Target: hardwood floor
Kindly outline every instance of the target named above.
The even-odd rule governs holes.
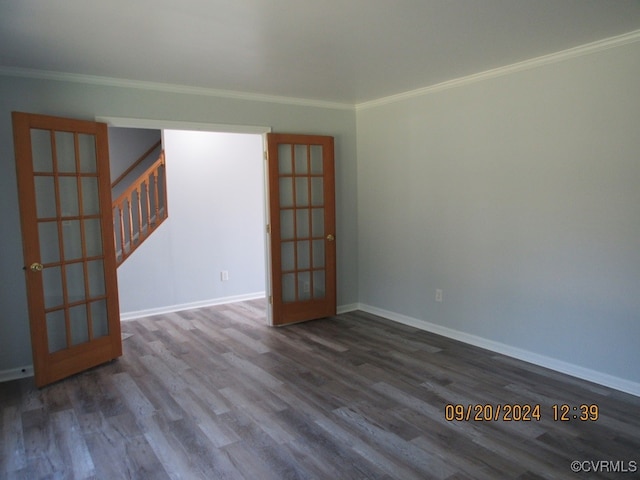
[[[124,322],[123,358],[37,391],[31,378],[0,384],[0,478],[13,479],[199,479],[238,478],[257,479],[519,479],[638,478],[640,470],[631,473],[634,463],[640,468],[640,398],[635,397],[360,312],[281,328],[266,327],[263,301],[251,301]],[[498,405],[541,405],[540,421],[446,421],[446,404],[472,405],[490,405],[494,414]],[[553,404],[598,404],[598,421],[553,421]],[[608,464],[609,473],[573,473],[571,461],[624,461]]]

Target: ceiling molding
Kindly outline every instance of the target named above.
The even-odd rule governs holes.
[[[356,110],[362,110],[430,94],[457,87],[526,70],[535,68],[569,59],[603,51],[609,49],[640,41],[640,29],[628,33],[554,53],[474,74],[450,80],[437,84],[398,94],[393,95],[370,101],[360,103],[355,106]]]
[[[151,91],[222,98],[309,107],[346,110],[363,110],[470,84],[477,82],[547,65],[565,60],[599,52],[609,49],[640,41],[640,29],[625,34],[586,44],[565,50],[482,72],[450,80],[437,84],[356,104],[345,103],[233,91],[145,81],[131,80],[99,76],[12,67],[0,66],[0,76],[8,76],[49,80],[115,87],[132,88]]]
[[[344,103],[271,95],[224,90],[163,83],[123,79],[90,75],[33,69],[0,66],[0,75],[17,77],[49,80],[115,87],[130,88],[152,91],[191,95],[195,95],[222,98],[299,106],[333,109],[353,110],[355,105]]]

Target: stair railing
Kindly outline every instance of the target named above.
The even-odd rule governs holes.
[[[113,189],[144,161],[148,157],[159,147],[161,146],[161,140],[159,140],[146,151],[121,174],[116,180],[112,182],[111,187]]]
[[[168,216],[167,203],[166,175],[164,151],[162,151],[156,162],[137,178],[113,203],[114,236],[117,266],[121,265]]]

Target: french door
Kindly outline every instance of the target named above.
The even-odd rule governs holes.
[[[280,134],[267,134],[269,191],[271,283],[270,305],[273,325],[281,325],[336,315],[336,261],[334,151],[333,137],[323,136]]]
[[[13,112],[14,139],[32,347],[36,385],[40,387],[118,357],[122,354],[111,204],[107,129],[106,124]]]

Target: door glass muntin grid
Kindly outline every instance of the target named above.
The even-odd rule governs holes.
[[[98,183],[96,139],[95,135],[31,128],[32,161],[36,196],[36,217],[40,250],[40,260],[44,267],[42,272],[49,353],[90,341],[95,330],[101,336],[108,335],[108,323],[101,235]]]
[[[282,299],[283,303],[325,298],[324,232],[323,149],[322,145],[278,144],[279,201],[281,225],[280,230],[281,240],[291,240],[281,244]]]

